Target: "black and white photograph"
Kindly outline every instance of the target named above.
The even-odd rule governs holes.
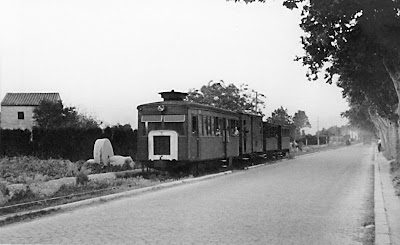
[[[400,0],[52,0],[0,0],[0,244],[283,244],[352,244],[373,245],[400,244]]]

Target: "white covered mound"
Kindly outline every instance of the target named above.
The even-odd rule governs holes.
[[[134,162],[130,156],[125,157],[123,156],[115,155],[111,157],[110,158],[110,165],[117,166],[123,166],[125,164],[129,165],[132,168],[134,168]]]
[[[102,138],[104,139],[97,139],[94,146],[93,157],[94,155],[94,162],[99,164],[102,163],[106,165],[109,165],[110,163],[110,158],[114,156],[114,154],[112,146],[110,140],[106,138]]]

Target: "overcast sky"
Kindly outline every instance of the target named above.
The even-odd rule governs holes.
[[[224,0],[38,0],[0,0],[0,95],[2,99],[7,92],[59,92],[65,106],[76,106],[79,110],[111,125],[128,123],[137,128],[137,105],[160,100],[159,92],[173,89],[186,92],[191,88],[199,88],[212,80],[221,80],[238,85],[245,83],[251,88],[266,95],[264,112],[268,117],[272,111],[283,105],[292,116],[298,110],[304,110],[309,117],[312,127],[310,132],[335,125],[342,125],[347,122],[340,117],[340,112],[347,110],[347,103],[341,96],[341,90],[334,85],[326,84],[322,81],[310,82],[305,77],[306,69],[293,59],[303,53],[300,42],[299,12],[285,9],[280,1],[271,0],[264,4],[259,3],[251,4],[228,2]]]

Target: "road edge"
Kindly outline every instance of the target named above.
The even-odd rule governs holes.
[[[375,226],[375,245],[384,245],[391,244],[390,239],[389,228],[387,216],[384,202],[383,191],[379,162],[375,149],[373,155],[375,177],[374,184],[374,204]]]

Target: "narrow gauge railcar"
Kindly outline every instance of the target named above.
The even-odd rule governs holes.
[[[263,125],[263,143],[264,147],[263,150],[267,155],[269,157],[285,156],[290,150],[290,136],[291,126],[287,125],[281,125],[264,122]]]
[[[247,129],[247,125],[248,117],[234,112],[213,107],[185,101],[186,93],[177,92],[173,91],[160,93],[164,100],[159,102],[144,104],[137,107],[138,111],[138,152],[137,159],[149,167],[160,168],[175,168],[196,166],[192,163],[221,159],[231,159],[240,156],[239,145],[243,145],[241,149],[244,152],[249,151],[253,148],[262,146],[262,140],[258,138],[257,143],[249,143],[245,138],[258,133]],[[241,118],[245,118],[246,122],[245,132],[241,133],[239,123]]]

